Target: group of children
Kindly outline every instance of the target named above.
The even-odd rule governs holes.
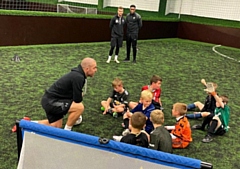
[[[122,115],[123,119],[122,127],[125,128],[121,136],[113,136],[114,140],[143,147],[149,148],[160,151],[171,153],[173,148],[186,148],[192,140],[191,126],[188,119],[199,118],[204,118],[202,125],[196,125],[192,126],[192,129],[196,129],[205,130],[207,125],[207,133],[205,137],[202,141],[206,143],[212,141],[212,136],[216,134],[218,135],[222,135],[228,131],[229,113],[230,113],[228,105],[228,97],[224,95],[220,96],[216,93],[217,84],[213,83],[209,83],[213,86],[211,90],[208,88],[204,89],[208,93],[205,103],[197,102],[188,105],[183,103],[177,103],[173,104],[172,112],[172,116],[176,118],[176,124],[173,126],[164,126],[164,116],[163,109],[160,97],[161,95],[161,86],[162,80],[158,75],[153,75],[150,81],[150,85],[143,86],[139,102],[129,102],[129,94],[123,85],[123,83],[120,78],[115,78],[112,83],[113,91],[110,97],[105,101],[101,102],[103,114],[110,114],[116,117]],[[187,111],[197,108],[201,111],[199,112],[195,112],[192,114],[187,114]],[[206,81],[202,78],[201,83],[207,87]]]

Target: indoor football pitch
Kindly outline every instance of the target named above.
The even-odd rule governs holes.
[[[156,74],[162,77],[162,94],[161,96],[164,109],[165,119],[165,125],[174,125],[175,119],[171,115],[172,105],[177,102],[190,103],[197,101],[205,102],[206,93],[204,91],[204,86],[199,82],[202,78],[218,84],[218,93],[227,95],[229,98],[229,105],[231,109],[230,126],[229,132],[222,136],[218,136],[210,143],[201,143],[206,133],[207,132],[192,130],[193,141],[188,148],[184,149],[174,150],[174,154],[195,158],[199,159],[206,162],[212,163],[214,168],[219,169],[236,169],[240,168],[239,158],[240,144],[239,134],[240,132],[239,122],[240,108],[240,92],[239,88],[240,80],[239,76],[240,68],[240,50],[221,46],[216,47],[214,53],[213,48],[216,44],[210,44],[178,39],[161,39],[159,40],[152,40],[138,41],[138,46],[137,63],[127,62],[123,62],[126,55],[125,42],[123,48],[120,49],[119,59],[120,65],[112,61],[109,65],[106,62],[110,48],[109,42],[93,43],[49,45],[24,46],[16,47],[0,47],[0,54],[1,59],[0,64],[0,91],[1,95],[0,100],[1,109],[0,114],[0,131],[1,135],[0,140],[0,169],[15,169],[17,165],[17,151],[16,134],[11,132],[11,129],[14,124],[16,119],[20,119],[25,116],[29,116],[33,120],[37,120],[46,118],[45,113],[42,108],[40,102],[42,96],[45,90],[60,77],[72,68],[77,66],[84,57],[93,57],[97,62],[98,70],[93,78],[88,78],[87,91],[83,102],[85,106],[82,124],[73,128],[74,131],[111,139],[113,135],[120,135],[123,129],[121,126],[122,117],[114,118],[109,115],[102,115],[100,102],[107,99],[112,90],[111,82],[116,77],[122,78],[124,86],[130,94],[130,101],[138,101],[142,86],[148,84],[152,75]],[[14,55],[18,55],[22,61],[16,62],[11,60]],[[190,120],[191,125],[202,123],[201,120]],[[65,126],[66,117],[64,117],[64,124]]]

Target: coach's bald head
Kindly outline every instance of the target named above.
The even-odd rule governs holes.
[[[93,77],[97,70],[97,65],[96,61],[92,58],[86,57],[88,58],[84,58],[81,62],[80,64],[82,68],[85,73],[86,77],[87,76]]]

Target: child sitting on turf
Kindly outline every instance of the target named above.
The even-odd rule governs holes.
[[[206,93],[208,94],[207,96],[204,104],[198,101],[188,105],[188,110],[191,110],[196,108],[196,107],[201,111],[199,112],[195,112],[192,114],[188,114],[185,116],[189,119],[196,119],[204,117],[206,117],[211,114],[214,114],[214,111],[216,107],[216,101],[214,97],[208,92]],[[201,82],[206,88],[207,86],[207,84],[204,78],[203,80],[202,78]],[[216,92],[217,87],[218,87],[216,83],[212,83],[215,90]]]
[[[201,104],[200,102],[197,104],[201,112],[196,112],[193,114],[188,114],[185,116],[189,119],[194,118],[200,118],[204,117],[202,124],[193,125],[192,128],[193,129],[201,130],[205,130],[205,127],[209,125],[211,121],[214,116],[214,112],[216,107],[216,97],[211,94],[212,93],[207,90],[209,89],[204,89],[204,91],[206,91],[208,95],[206,99],[206,101],[203,107],[204,108],[201,108]],[[214,94],[218,95],[217,94],[216,92],[217,86],[217,84],[215,83],[209,82],[212,83],[213,87]],[[207,84],[205,80],[203,78],[201,81],[207,88]],[[188,107],[189,109],[189,104]]]
[[[118,113],[123,113],[127,110],[128,104],[129,94],[126,89],[124,89],[122,80],[118,78],[115,78],[112,83],[113,90],[110,97],[106,100],[108,101],[101,101],[101,105],[102,105],[101,109],[103,112],[103,114],[107,114],[107,113],[111,114],[115,117],[117,117]]]
[[[129,112],[129,111],[123,115],[123,126],[125,129],[122,134],[123,135],[125,135],[130,132],[129,127],[129,120],[134,113],[137,112],[141,112],[145,115],[147,120],[146,121],[146,125],[144,130],[148,133],[149,133],[154,129],[153,126],[152,122],[150,120],[150,116],[151,112],[155,109],[154,105],[152,103],[152,98],[153,98],[152,94],[149,90],[145,90],[141,92],[140,103],[133,109]]]
[[[217,92],[211,92],[212,96],[214,96],[216,100],[216,108],[214,112],[214,115],[210,123],[207,131],[207,135],[205,137],[202,141],[202,142],[207,143],[212,141],[213,140],[212,137],[214,135],[221,135],[225,134],[228,130],[229,119],[230,113],[230,109],[228,105],[227,106],[228,101],[228,97],[223,95],[219,97],[216,93]]]
[[[144,127],[146,123],[146,116],[141,112],[136,112],[131,116],[130,123],[131,133],[128,134],[124,136],[120,136],[121,137],[120,142],[122,142],[147,148],[149,144],[149,136],[146,132],[142,130]],[[116,140],[114,135],[113,138]],[[119,136],[115,136],[117,137],[119,137]]]
[[[171,130],[172,143],[172,147],[175,148],[186,148],[192,140],[191,134],[191,130],[189,122],[187,118],[185,115],[187,111],[187,105],[183,103],[175,103],[173,106],[172,112],[172,116],[176,117],[176,122],[175,126],[166,126],[166,129]]]
[[[150,115],[150,119],[153,124],[154,128],[154,129],[150,134],[150,141],[149,148],[152,149],[165,152],[172,153],[172,139],[170,134],[163,125],[164,121],[164,115],[162,111],[160,110],[153,110]]]
[[[161,88],[162,78],[156,75],[153,75],[150,80],[150,85],[147,85],[142,87],[142,92],[143,90],[147,90],[151,91],[151,92],[153,96],[152,103],[155,107],[155,109],[161,109],[159,110],[163,109],[162,107],[161,96],[160,98],[161,94]],[[136,102],[130,102],[129,105],[130,109],[132,109],[138,105],[138,103]]]

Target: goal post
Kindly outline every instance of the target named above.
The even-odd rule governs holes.
[[[60,13],[72,13],[87,14],[97,14],[97,8],[91,8],[87,7],[75,6],[67,4],[57,4],[57,12]]]

